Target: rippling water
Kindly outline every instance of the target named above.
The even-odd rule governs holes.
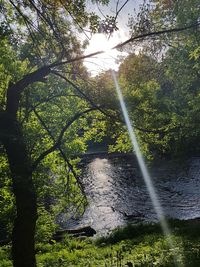
[[[152,221],[156,221],[156,215],[152,206],[151,201],[137,164],[133,156],[129,155],[111,155],[103,154],[99,155],[88,156],[83,159],[82,167],[84,167],[82,178],[83,187],[88,199],[89,204],[82,218],[78,224],[81,225],[91,225],[98,233],[103,234],[116,227],[126,224],[127,222]],[[182,219],[186,219],[200,217],[200,158],[193,158],[184,164],[173,164],[169,162],[158,162],[156,167],[152,167],[150,171],[162,206],[167,217]]]

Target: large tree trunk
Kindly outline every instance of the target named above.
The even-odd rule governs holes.
[[[12,235],[12,254],[14,267],[36,267],[35,252],[34,243],[35,227],[37,216],[37,210],[36,197],[32,177],[31,164],[27,154],[26,148],[22,133],[18,122],[14,116],[6,112],[2,112],[0,118],[0,124],[3,130],[0,134],[0,138],[2,141],[6,150],[10,168],[12,178],[13,186],[13,190],[16,200],[16,210],[17,212]]]
[[[0,111],[0,140],[3,144],[6,150],[7,155],[10,167],[13,185],[13,190],[16,201],[16,210],[17,212],[12,235],[12,254],[14,267],[36,267],[34,240],[36,220],[37,218],[37,204],[35,191],[32,179],[32,166],[28,156],[25,143],[19,122],[17,120],[17,114],[19,107],[19,101],[22,93],[27,86],[39,81],[44,83],[44,77],[48,75],[51,70],[49,66],[44,66],[37,70],[24,76],[23,78],[14,84],[10,83],[7,90],[6,111]]]

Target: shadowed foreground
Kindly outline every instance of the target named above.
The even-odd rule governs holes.
[[[172,251],[168,249],[167,240],[162,235],[159,225],[155,224],[150,224],[148,225],[129,226],[114,231],[112,234],[106,237],[94,240],[95,239],[81,238],[70,238],[67,234],[65,238],[61,243],[45,244],[38,243],[36,247],[37,251],[37,258],[38,266],[44,267],[79,266],[100,266],[104,267],[121,266],[161,266],[165,267],[174,266],[173,261]],[[194,219],[196,220],[180,221],[170,221],[170,225],[172,230],[176,253],[180,253],[181,259],[180,265],[187,267],[196,267],[200,266],[200,219]],[[10,246],[5,246],[0,248],[0,266],[5,267],[12,267],[10,259]]]

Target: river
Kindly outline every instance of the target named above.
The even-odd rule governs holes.
[[[86,155],[82,160],[80,166],[83,170],[81,181],[89,203],[83,216],[79,221],[76,221],[76,226],[90,225],[100,234],[104,234],[117,227],[129,223],[148,222],[152,222],[157,220],[145,185],[137,164],[135,157],[132,155],[99,153],[99,154]],[[200,217],[200,158],[196,157],[182,163],[163,160],[158,161],[149,168],[155,186],[162,206],[167,218],[188,219]]]

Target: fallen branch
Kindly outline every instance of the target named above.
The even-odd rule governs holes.
[[[65,234],[68,234],[74,237],[84,236],[89,237],[93,236],[97,233],[96,232],[91,226],[85,226],[83,227],[82,227],[74,229],[65,229],[57,231],[53,236],[53,240],[57,241],[61,241],[64,237]]]

